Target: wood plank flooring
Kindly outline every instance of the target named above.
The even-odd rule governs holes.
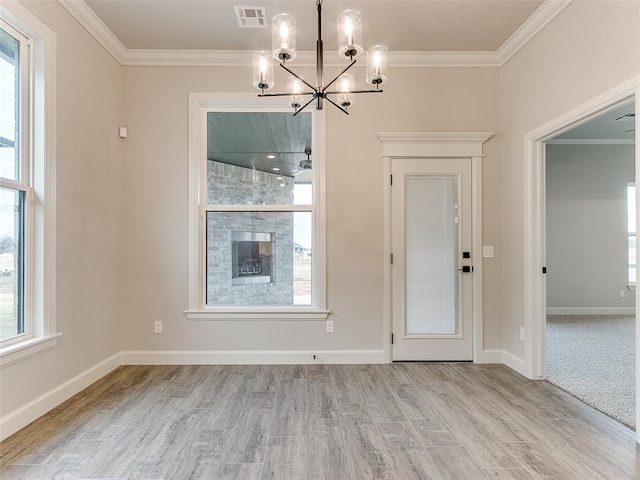
[[[0,444],[0,479],[86,479],[337,480],[599,480],[640,479],[639,451],[633,431],[547,383],[530,381],[504,366],[463,363],[399,363],[387,365],[185,366],[123,366]]]

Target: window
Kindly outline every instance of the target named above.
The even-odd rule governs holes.
[[[0,367],[50,348],[56,344],[58,334],[55,327],[55,240],[54,184],[52,180],[55,162],[55,70],[55,36],[42,23],[20,4],[13,2],[0,11],[0,121]]]
[[[0,341],[6,341],[31,332],[30,322],[25,321],[25,291],[24,287],[25,245],[25,217],[30,214],[26,210],[25,199],[30,187],[28,180],[28,134],[28,111],[29,99],[28,40],[5,24],[0,24],[0,102],[5,108],[0,109]]]
[[[294,117],[289,109],[280,107],[283,102],[268,104],[254,96],[240,95],[190,94],[190,257],[189,307],[185,313],[189,319],[238,319],[255,318],[325,319],[328,313],[325,309],[324,221],[322,185],[323,175],[323,131],[321,115],[314,111],[301,113]]]
[[[628,237],[627,246],[628,268],[628,284],[633,287],[636,283],[636,188],[635,183],[629,183],[627,186],[627,227]]]

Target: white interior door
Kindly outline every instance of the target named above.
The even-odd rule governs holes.
[[[473,260],[471,228],[471,159],[394,158],[391,165],[393,178],[391,199],[393,264],[392,268],[393,360],[472,360],[472,290]]]

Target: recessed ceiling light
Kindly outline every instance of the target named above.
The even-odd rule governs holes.
[[[283,180],[283,177],[279,176],[278,175],[277,180]]]
[[[278,171],[281,169],[277,167],[273,167],[272,170],[274,171]]]
[[[268,155],[267,158],[270,159],[274,159],[276,158],[275,155]]]
[[[283,183],[280,184],[281,187],[285,187],[286,185]]]
[[[627,113],[613,120],[614,122],[625,121],[635,121],[635,113]]]

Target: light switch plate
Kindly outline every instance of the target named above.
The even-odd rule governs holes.
[[[492,246],[483,246],[483,250],[482,254],[483,258],[494,258],[494,252],[495,254],[494,247]]]

